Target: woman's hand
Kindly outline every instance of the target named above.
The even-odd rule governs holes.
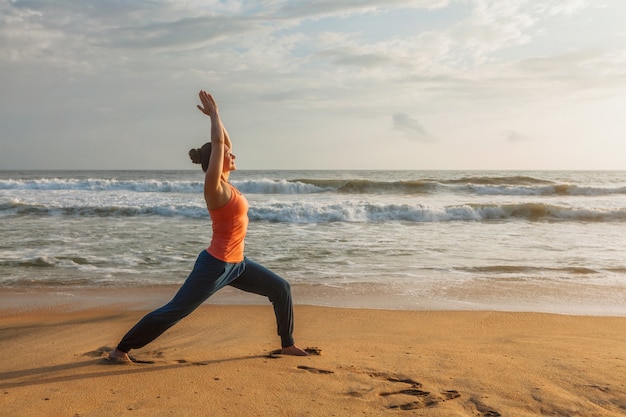
[[[198,109],[205,114],[211,117],[214,117],[218,115],[218,108],[217,104],[211,95],[202,89],[199,94],[200,102],[201,100],[202,105],[197,105]]]

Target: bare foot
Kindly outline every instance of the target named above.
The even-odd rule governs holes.
[[[286,347],[282,348],[280,353],[285,355],[302,356],[307,356],[309,355],[305,350],[301,349],[294,344],[288,347]]]
[[[114,349],[116,350],[110,352],[108,358],[109,362],[120,363],[132,363],[132,361],[126,352],[123,352],[117,349]]]

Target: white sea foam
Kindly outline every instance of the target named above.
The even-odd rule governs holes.
[[[166,193],[170,192],[185,193],[196,193],[202,191],[203,184],[199,181],[173,181],[151,180],[134,180],[100,179],[92,178],[86,179],[60,178],[24,179],[10,179],[0,180],[0,190],[42,190],[47,191],[64,190],[87,191],[120,191],[122,190],[140,192],[155,192]]]
[[[500,220],[610,222],[619,222],[626,221],[626,207],[608,208],[571,207],[540,202],[498,203],[471,203],[443,206],[419,204],[392,204],[358,200],[317,201],[307,200],[305,201],[265,201],[251,202],[248,215],[251,221],[264,221],[294,223],[363,222],[381,222],[396,221],[421,222],[487,221]],[[199,199],[174,199],[153,197],[130,201],[123,197],[100,198],[96,201],[75,199],[67,197],[54,201],[34,201],[28,202],[23,199],[9,198],[4,201],[0,197],[0,217],[19,216],[68,216],[123,217],[146,216],[205,218],[209,216],[203,201]]]
[[[258,179],[254,180],[238,180],[231,181],[238,189],[244,193],[257,194],[303,194],[318,193],[328,191],[330,188],[324,188],[313,185],[295,181],[264,179]]]

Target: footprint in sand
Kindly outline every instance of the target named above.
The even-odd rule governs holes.
[[[372,387],[373,388],[381,384],[391,385],[392,389],[384,390],[378,394],[378,396],[387,398],[392,401],[386,408],[400,410],[414,410],[423,408],[432,407],[440,403],[458,398],[461,396],[457,390],[449,390],[437,393],[432,393],[422,389],[422,384],[414,379],[390,374],[383,372],[378,372],[364,371],[350,366],[347,371],[357,374],[364,374],[377,381]],[[351,391],[347,395],[363,397],[370,392],[364,389],[359,391]],[[412,401],[404,402],[400,402],[401,399],[408,397],[413,397]],[[398,384],[404,385],[404,387],[397,386]],[[399,388],[394,390],[393,387]]]
[[[111,361],[108,360],[110,352],[114,350],[112,347],[102,346],[97,349],[82,354],[82,356],[90,357],[95,358],[101,358],[104,360],[103,363],[108,364],[121,364],[129,362]],[[154,364],[157,362],[153,360],[143,360],[130,356],[132,363],[143,364]],[[153,356],[159,357],[163,354],[159,352],[152,352]]]
[[[412,401],[399,403],[395,401],[386,407],[391,409],[410,410],[431,407],[443,402],[456,399],[462,396],[458,391],[454,390],[443,391],[435,394],[422,389],[422,384],[413,379],[389,374],[384,372],[370,372],[361,370],[351,366],[342,370],[355,374],[362,375],[366,375],[375,380],[373,384],[367,384],[367,387],[360,387],[349,392],[346,394],[355,397],[363,398],[376,392],[376,386],[393,384],[392,387],[397,387],[397,384],[404,384],[403,388],[394,389],[383,391],[378,394],[381,397],[387,397],[392,400],[397,397],[399,399],[408,396],[413,397]],[[301,365],[297,368],[316,374],[333,374],[336,372],[323,369],[315,368],[308,366]],[[497,417],[500,415],[488,415],[484,414],[483,417]]]
[[[487,406],[475,398],[470,398],[470,402],[474,404],[477,410],[480,414],[478,415],[481,417],[501,417],[500,413],[496,411],[491,409]]]
[[[302,365],[297,367],[299,369],[305,370],[312,373],[323,374],[332,374],[335,372],[333,371],[327,370],[310,367]]]
[[[415,388],[411,388],[407,389],[391,392],[384,392],[379,394],[380,396],[407,395],[417,397],[414,401],[401,404],[392,404],[388,406],[391,409],[412,410],[434,406],[442,402],[454,399],[459,398],[460,394],[455,390],[450,390],[435,394]]]
[[[82,356],[99,358],[97,357],[107,357],[109,353],[110,352],[114,350],[115,349],[106,346],[102,346],[95,350],[84,353]]]

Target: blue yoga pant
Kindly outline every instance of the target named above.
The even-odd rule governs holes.
[[[204,250],[199,255],[192,271],[180,289],[171,301],[162,307],[147,314],[125,335],[117,347],[121,351],[125,352],[143,347],[155,339],[172,326],[191,313],[212,295],[220,289],[228,285],[249,292],[265,296],[272,302],[276,318],[278,333],[281,339],[281,347],[287,347],[294,344],[293,333],[293,307],[290,286],[288,282],[270,270],[246,258],[241,263],[228,263],[217,259]]]

